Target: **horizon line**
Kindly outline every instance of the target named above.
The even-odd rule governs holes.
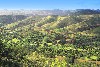
[[[0,9],[1,10],[76,10],[80,9],[81,11],[81,9],[86,10],[86,9],[93,10],[100,10],[100,9],[90,9],[92,8],[88,9],[90,8],[83,9],[85,8],[80,8],[76,9]]]

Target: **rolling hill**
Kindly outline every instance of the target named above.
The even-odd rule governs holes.
[[[88,66],[96,67],[100,67],[100,14],[94,14],[88,13],[90,14],[84,14],[85,12],[82,14],[81,15],[79,11],[78,14],[64,15],[63,16],[59,15],[50,15],[46,16],[42,15],[31,16],[21,15],[6,15],[0,16],[0,51],[0,62],[1,60],[0,65],[3,66],[7,66],[5,65],[12,67],[10,66],[27,67],[33,66],[38,67],[55,67],[56,65],[60,67],[67,67],[65,66],[74,67],[90,67]]]

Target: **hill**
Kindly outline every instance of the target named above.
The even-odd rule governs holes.
[[[96,67],[100,67],[100,30],[99,32],[100,26],[100,14],[95,14],[95,10],[93,14],[92,12],[90,13],[91,10],[87,11],[87,15],[82,9],[83,13],[78,12],[78,15],[77,12],[73,14],[73,13],[69,15],[50,15],[46,16],[42,15],[31,16],[21,15],[10,15],[0,16],[0,21],[1,25],[0,32],[0,55],[0,65],[6,67],[4,66],[13,67],[17,66],[20,67],[28,67],[32,66],[37,67],[60,67],[67,67],[65,66],[74,67]]]

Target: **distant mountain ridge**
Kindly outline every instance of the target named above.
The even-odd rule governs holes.
[[[77,14],[75,15],[80,14],[87,14],[85,15],[90,14],[100,14],[100,10],[98,8],[97,10],[91,9],[83,9],[69,10],[62,10],[58,9],[50,10],[23,10],[25,9],[17,10],[10,10],[4,9],[6,10],[0,10],[0,15],[30,15],[28,16],[33,15],[68,15],[72,14],[70,15]]]

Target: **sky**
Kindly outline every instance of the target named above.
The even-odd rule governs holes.
[[[82,9],[100,9],[100,0],[0,0],[0,9],[24,9],[28,10],[26,9],[30,10],[28,9],[37,10],[47,10],[58,9],[67,10]]]

